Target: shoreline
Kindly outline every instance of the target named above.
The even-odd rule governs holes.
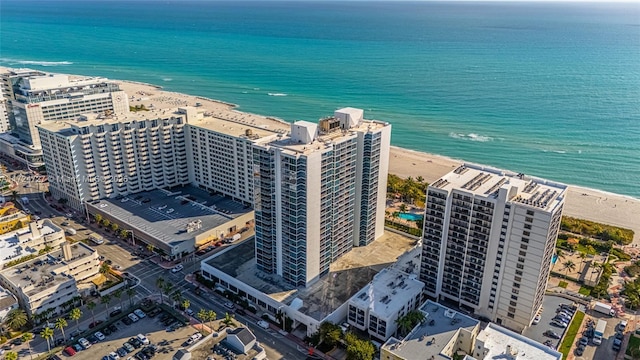
[[[633,246],[640,246],[640,199],[628,196],[585,187],[566,184],[568,186],[563,215],[598,222],[634,230]],[[449,157],[407,149],[395,146],[391,146],[389,162],[389,173],[405,178],[409,176],[413,177],[422,176],[427,183],[432,183],[466,161]]]

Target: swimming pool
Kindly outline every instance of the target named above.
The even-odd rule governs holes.
[[[422,214],[406,213],[399,213],[398,217],[405,220],[412,221],[416,221],[424,219]]]

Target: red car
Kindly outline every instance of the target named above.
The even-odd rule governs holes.
[[[63,352],[68,356],[74,356],[76,353],[76,351],[71,347],[66,347]]]

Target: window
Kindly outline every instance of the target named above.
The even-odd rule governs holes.
[[[528,246],[524,244],[521,244],[520,248],[523,250],[527,250],[528,248]]]
[[[526,256],[526,252],[524,251],[519,251],[519,255],[522,256]]]
[[[532,228],[531,224],[524,224],[524,228],[528,230],[530,230]]]
[[[518,301],[516,300],[518,300],[518,296],[514,295],[511,295],[511,299],[514,300]]]
[[[523,243],[529,243],[529,239],[524,237],[522,237],[521,240]]]
[[[519,269],[523,269],[524,268],[523,264],[518,264],[515,266]]]
[[[518,260],[518,262],[523,263],[525,260],[525,258],[521,257],[519,257]]]
[[[530,232],[528,231],[523,231],[523,235],[526,236],[530,236]]]
[[[527,210],[527,215],[532,216],[534,215],[534,211],[530,210]]]
[[[525,221],[530,223],[533,222],[533,218],[531,217],[527,217],[526,216]]]
[[[507,315],[509,318],[513,318],[516,316],[512,313],[508,313]]]

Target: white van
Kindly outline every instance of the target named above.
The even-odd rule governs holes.
[[[89,239],[92,243],[96,245],[100,245],[104,243],[104,241],[103,237],[97,234],[91,234],[90,236],[89,234]]]
[[[76,235],[77,233],[77,231],[75,229],[71,228],[66,228],[65,231],[68,235]]]

